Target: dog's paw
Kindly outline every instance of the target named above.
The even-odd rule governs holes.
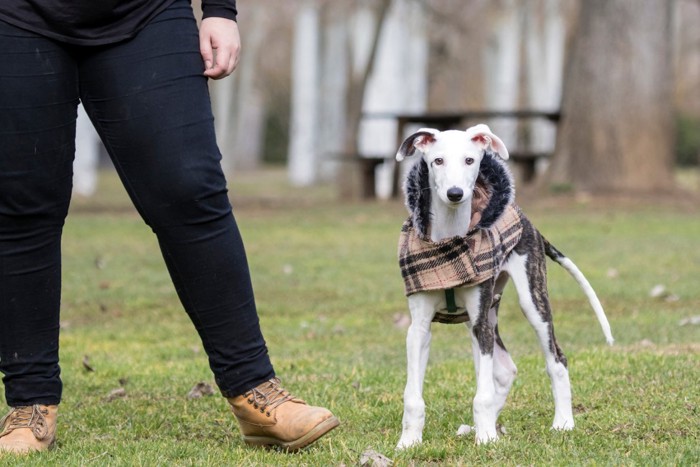
[[[422,443],[422,437],[419,435],[403,434],[400,439],[396,447],[397,450],[401,450],[410,448],[418,445]]]
[[[465,436],[470,434],[473,433],[475,428],[469,425],[461,425],[457,431],[456,435],[459,436]]]
[[[474,430],[476,433],[476,444],[484,444],[491,443],[498,440],[498,430],[495,426],[491,429],[485,430],[479,430],[474,426]]]
[[[570,431],[574,429],[574,423],[573,419],[563,419],[561,420],[555,420],[552,426],[552,429],[558,431]]]

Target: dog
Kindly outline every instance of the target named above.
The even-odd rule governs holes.
[[[432,322],[455,323],[466,322],[470,332],[476,375],[476,391],[473,401],[473,424],[477,445],[498,439],[497,420],[518,371],[498,333],[497,319],[500,297],[509,278],[513,281],[522,311],[536,332],[543,352],[554,398],[554,417],[552,428],[556,430],[571,430],[574,426],[567,361],[555,338],[546,282],[546,256],[563,266],[580,285],[594,310],[607,342],[612,345],[613,339],[607,318],[594,290],[576,265],[547,241],[530,222],[514,202],[514,186],[512,176],[505,162],[509,158],[506,146],[486,125],[480,124],[463,131],[422,128],[404,140],[396,155],[397,162],[418,152],[423,154],[408,174],[403,188],[410,217],[403,225],[399,245],[399,261],[408,299],[411,321],[407,334],[407,380],[405,388],[402,432],[397,448],[402,449],[421,443],[425,417],[423,386],[430,345]],[[457,434],[466,434],[473,430],[469,425],[462,425]]]

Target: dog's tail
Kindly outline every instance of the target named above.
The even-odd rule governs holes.
[[[586,278],[574,262],[559,251],[543,237],[546,255],[567,270],[580,286],[589,300],[594,311],[601,326],[607,342],[611,346],[614,341],[609,323],[602,306],[594,290]]]

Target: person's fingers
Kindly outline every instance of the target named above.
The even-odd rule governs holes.
[[[230,74],[229,68],[229,64],[231,60],[231,55],[229,51],[224,49],[215,49],[215,57],[213,65],[206,69],[204,74],[208,77],[215,79],[219,79],[224,77]]]
[[[211,38],[207,35],[202,33],[200,36],[200,53],[202,57],[205,66],[205,70],[212,68],[214,61],[214,55],[211,42]]]
[[[205,66],[204,76],[214,79],[219,79],[227,76],[233,72],[237,65],[239,60],[240,46],[240,38],[237,25],[234,21],[221,18],[206,18],[202,23],[200,30],[200,50]]]

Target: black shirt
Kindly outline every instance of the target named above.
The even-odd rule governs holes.
[[[101,45],[118,42],[132,37],[146,25],[156,15],[172,4],[176,0],[0,0],[0,20],[19,27],[59,41],[77,45]],[[236,0],[202,0],[203,17],[220,17],[236,20]]]

